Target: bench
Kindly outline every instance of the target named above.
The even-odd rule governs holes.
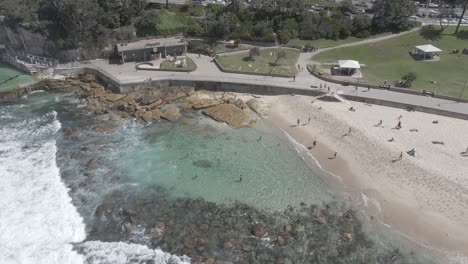
[[[433,97],[437,94],[433,91],[423,90],[422,93],[423,96],[429,96]]]

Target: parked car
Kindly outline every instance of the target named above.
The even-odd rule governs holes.
[[[418,16],[412,15],[414,16],[410,16],[409,19],[412,20],[418,20],[419,19]]]
[[[433,3],[429,3],[428,7],[431,8],[438,8],[439,6],[438,5]]]

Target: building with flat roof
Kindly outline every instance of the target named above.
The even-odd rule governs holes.
[[[187,53],[187,42],[185,38],[178,37],[173,37],[169,38],[160,38],[146,39],[133,42],[117,43],[114,48],[114,57],[117,58],[119,63],[123,63],[133,61],[138,62],[142,62],[149,61],[161,58],[165,58],[168,56],[179,56]]]

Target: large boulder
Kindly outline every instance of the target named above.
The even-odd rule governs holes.
[[[164,111],[161,117],[171,122],[177,122],[180,118],[181,116],[179,108],[178,108],[174,106],[168,106]]]
[[[150,105],[156,102],[161,101],[159,97],[158,96],[146,95],[148,96],[144,96],[140,97],[138,101],[139,103],[140,104],[145,106]]]
[[[258,101],[254,99],[251,99],[246,102],[246,103],[252,111],[253,111],[261,116],[265,116],[265,113]]]
[[[125,97],[127,96],[123,94],[109,93],[108,95],[107,93],[105,98],[107,101],[114,102],[115,102],[124,98]]]
[[[141,117],[145,122],[149,123],[156,120],[159,120],[162,114],[161,110],[157,109],[155,109],[151,111],[147,111],[142,114]]]
[[[218,100],[210,98],[200,98],[196,96],[192,96],[188,98],[187,97],[186,101],[192,108],[197,109],[202,109],[206,108],[220,104],[220,103]]]
[[[162,100],[169,103],[180,99],[188,96],[193,93],[194,90],[193,87],[168,87],[160,89],[159,94]]]
[[[219,122],[225,122],[230,126],[234,128],[238,128],[242,127],[246,118],[246,115],[243,110],[232,104],[221,104],[204,109],[202,112],[206,115],[210,117]]]
[[[259,237],[263,237],[266,233],[266,231],[263,225],[259,223],[258,223],[251,225],[251,231],[254,236]]]

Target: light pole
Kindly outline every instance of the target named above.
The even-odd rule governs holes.
[[[466,81],[460,94],[459,98],[460,100],[462,96],[467,85],[468,85],[468,81]]]

